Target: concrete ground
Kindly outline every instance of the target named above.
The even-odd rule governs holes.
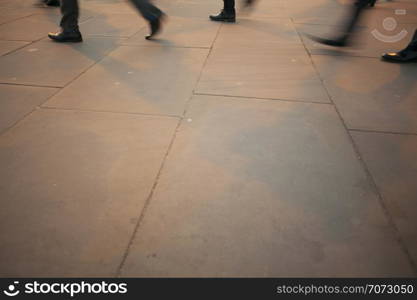
[[[251,12],[240,10],[237,24],[219,24],[208,21],[208,14],[218,12],[221,0],[159,0],[155,2],[170,16],[163,32],[156,41],[146,41],[147,25],[124,0],[82,0],[81,26],[85,41],[80,44],[57,44],[47,39],[46,33],[57,28],[60,16],[58,8],[33,7],[35,0],[0,0],[0,277],[36,276],[178,276],[379,277],[417,276],[417,64],[393,64],[380,61],[381,51],[404,48],[417,25],[417,3],[413,0],[381,1],[367,12],[352,48],[336,49],[316,44],[305,38],[303,32],[328,36],[337,29],[350,0],[261,0]],[[390,40],[403,36],[393,43],[374,38],[383,34]]]

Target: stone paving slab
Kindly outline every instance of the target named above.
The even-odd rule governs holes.
[[[308,1],[300,0],[284,0],[280,2],[282,2],[283,6],[288,14],[292,18],[295,23],[316,24],[334,25],[339,24],[341,19],[343,19],[346,15],[349,5],[352,5],[350,0],[333,1],[335,0],[312,0]]]
[[[5,56],[0,57],[0,83],[12,83],[58,87],[63,87],[78,76],[84,71],[106,55],[117,46],[118,40],[114,38],[86,38],[84,43],[67,45],[57,43],[47,40],[34,43],[26,47]]]
[[[295,28],[290,19],[281,18],[273,19],[258,19],[252,18],[250,19],[242,19],[236,24],[224,24],[221,29],[214,45],[215,48],[224,48],[229,47],[233,49],[238,49],[239,53],[243,51],[247,48],[256,49],[262,49],[269,48],[279,50],[290,44],[294,44],[302,47],[301,40]]]
[[[80,29],[84,35],[108,36],[119,37],[123,37],[127,38],[132,36],[147,25],[143,18],[138,15],[130,14],[110,14],[112,15],[97,16],[89,19],[85,21],[80,24]]]
[[[195,276],[199,277],[224,276],[271,276],[276,277],[307,276],[412,276],[412,271],[405,256],[402,252],[352,147],[348,137],[335,111],[332,106],[278,101],[249,101],[233,98],[195,96],[179,129],[152,199],[134,240],[122,272],[122,276]]]
[[[52,88],[43,88],[26,86],[8,85],[0,84],[0,108],[1,106],[0,115],[0,133],[24,117],[38,106],[45,102],[48,98],[54,94],[57,90]]]
[[[25,17],[31,15],[31,13],[26,12],[20,13],[18,12],[10,13],[3,11],[3,8],[1,8],[0,13],[0,25],[3,24]]]
[[[313,57],[316,66],[332,99],[338,108],[348,128],[394,132],[417,133],[417,101],[417,87],[415,79],[417,75],[417,70],[414,64],[397,64],[383,63],[379,59],[367,58],[326,56],[318,55]]]
[[[215,47],[211,53],[196,90],[200,94],[207,94],[250,97],[287,100],[321,102],[328,103],[329,99],[312,65],[309,57],[300,45],[283,45],[280,49],[260,47],[255,49],[239,47],[239,55],[236,55],[236,49],[227,47]]]
[[[156,4],[168,15],[166,26],[154,42],[143,40],[150,28],[137,12],[126,0],[81,0],[81,29],[85,39],[83,44],[55,44],[46,37],[46,33],[59,27],[60,9],[33,6],[38,0],[0,0],[0,245],[0,276],[244,276],[322,276],[382,277],[415,276],[417,271],[415,164],[417,124],[415,64],[389,64],[379,60],[379,53],[405,46],[409,35],[398,43],[384,44],[372,39],[370,32],[375,29],[392,36],[404,28],[412,33],[417,26],[417,8],[415,0],[378,1],[377,7],[368,10],[361,22],[356,46],[342,51],[315,45],[301,35],[303,31],[324,35],[342,22],[352,0],[259,0],[251,11],[242,9],[242,1],[237,1],[237,24],[210,23],[207,16],[220,12],[222,0],[156,0]],[[395,8],[405,10],[406,14],[395,15]],[[142,213],[145,199],[149,200],[146,212]],[[397,26],[392,30],[384,29],[387,24]]]
[[[9,15],[30,15],[44,12],[45,11],[51,11],[56,10],[56,8],[46,7],[42,5],[38,5],[39,2],[36,0],[23,0],[25,1],[17,0],[0,0],[0,14]]]
[[[385,134],[360,132],[353,132],[352,134],[361,154],[375,179],[377,185],[383,196],[385,204],[392,215],[394,221],[411,255],[415,262],[417,259],[417,214],[416,203],[417,187],[416,183],[417,173],[417,135],[411,135]]]
[[[56,14],[34,14],[27,17],[17,19],[17,20],[1,25],[0,26],[0,40],[28,41],[30,42],[39,40],[45,37],[49,31],[50,32],[57,31],[59,28],[60,15]],[[83,14],[80,18],[80,23],[91,17],[87,15]]]
[[[282,2],[283,1],[267,0],[259,0],[255,1],[253,7],[247,8],[248,9],[242,8],[238,11],[239,18],[241,15],[251,18],[275,18],[273,19],[280,18],[289,18],[289,15],[286,10]],[[240,1],[239,6],[241,7],[243,1]]]
[[[135,12],[134,8],[127,1],[113,0],[105,0],[107,1],[99,0],[80,0],[80,4],[81,10],[90,13],[98,14],[102,15],[119,14],[134,14]]]
[[[288,19],[268,19],[259,19],[243,20],[238,24],[225,25],[221,28],[196,90],[197,93],[233,96],[237,96],[319,102],[329,102],[328,97],[312,65],[310,58],[306,54],[300,38],[294,27]]]
[[[175,17],[198,18],[208,20],[210,15],[219,13],[223,6],[222,2],[216,1],[185,0],[174,0],[170,1],[166,0],[161,0],[156,3],[160,8],[164,10],[168,17]]]
[[[41,14],[37,15],[33,15],[10,22],[6,24],[0,25],[0,40],[11,40],[32,41],[36,41],[45,37],[47,33],[56,30],[58,26],[60,18],[58,15],[48,15],[47,19],[44,15]]]
[[[29,42],[13,41],[1,41],[0,39],[0,56],[4,55],[17,49],[24,47],[24,46],[29,44]]]
[[[178,122],[177,118],[167,118],[117,114],[45,110],[39,110],[0,137],[0,189],[2,193],[2,208],[0,212],[0,239],[2,243],[0,254],[0,276],[14,277],[107,276],[115,276],[116,272],[132,235],[138,217],[149,194]]]
[[[208,54],[208,49],[193,49],[166,47],[133,47],[121,46],[93,67],[50,100],[46,105],[52,107],[88,110],[94,110],[120,112],[129,112],[153,114],[175,115],[182,116],[186,103],[190,98],[204,62]]]
[[[213,44],[220,26],[220,23],[209,22],[205,19],[197,18],[174,17],[170,16],[166,27],[164,27],[162,32],[154,42],[150,42],[144,38],[149,32],[148,26],[146,26],[140,31],[132,37],[120,43],[123,45],[154,46],[186,47],[203,48],[210,48]]]

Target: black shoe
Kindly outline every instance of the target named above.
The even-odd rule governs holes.
[[[60,1],[58,0],[48,0],[44,1],[47,6],[52,6],[59,7],[60,5]]]
[[[365,7],[369,6],[370,7],[374,7],[375,5],[377,0],[357,0],[355,4],[357,6],[361,6]]]
[[[217,15],[210,15],[210,20],[214,21],[225,22],[229,22],[234,23],[236,20],[235,12],[231,13],[232,12],[227,12],[224,10],[223,10]]]
[[[335,39],[328,39],[317,37],[312,35],[306,34],[310,39],[318,43],[331,46],[338,47],[344,47],[348,46],[348,41],[347,37],[343,37]]]
[[[414,50],[407,48],[403,50],[398,52],[394,52],[386,53],[382,55],[382,59],[387,61],[394,62],[405,62],[416,61],[417,59],[417,49]]]
[[[51,39],[57,42],[82,42],[82,36],[78,29],[73,31],[63,31],[55,33],[49,33],[48,36]]]
[[[161,31],[162,27],[162,23],[164,18],[165,18],[165,14],[163,12],[160,16],[152,20],[149,20],[150,32],[151,33],[147,36],[145,38],[149,40],[151,39],[157,34]]]

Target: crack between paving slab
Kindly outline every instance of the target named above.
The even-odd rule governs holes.
[[[39,41],[44,38],[42,38],[37,40],[32,41],[22,40],[2,40],[0,41],[11,42],[24,42],[28,44],[26,44],[21,46],[6,53],[2,55],[1,56],[1,57],[6,56],[24,48],[33,44]]]
[[[20,46],[17,48],[11,50],[1,55],[1,57],[6,56],[9,54],[10,54],[23,48],[32,44],[34,42],[24,41],[20,41],[6,40],[2,40],[0,41],[11,42],[23,42],[27,43],[27,44]]]
[[[32,87],[45,88],[56,88],[60,89],[64,87],[63,86],[59,86],[45,85],[32,84],[22,83],[2,82],[0,82],[0,85],[5,85],[22,86]]]
[[[166,48],[185,49],[200,49],[209,50],[210,48],[211,47],[197,46],[178,46],[166,45],[148,44],[137,44],[131,43],[133,44],[126,44],[122,43],[118,45],[120,46],[131,47],[135,47],[154,48]],[[158,41],[156,38],[153,43],[158,42]]]
[[[327,102],[312,101],[304,100],[287,99],[273,98],[257,97],[243,96],[226,95],[218,94],[204,93],[200,93],[196,92],[198,93],[194,93],[194,95],[208,96],[212,97],[216,97],[237,98],[248,99],[252,100],[275,101],[287,102],[296,103],[307,103],[311,104],[328,105],[334,105],[330,102],[331,101]]]
[[[57,88],[57,91],[54,93],[44,101],[40,104],[32,109],[31,111],[26,114],[20,119],[15,122],[10,126],[1,131],[0,130],[0,135],[4,134],[16,126],[21,122],[31,115],[31,114],[37,110],[42,109],[42,105],[43,105],[49,101],[50,99],[56,95],[63,89],[69,85],[94,66],[114,51],[120,46],[116,45],[115,44],[114,48],[109,49],[108,53],[104,54],[102,58],[98,60],[93,63],[79,74],[72,79],[63,86],[62,87],[44,86],[24,85],[26,84],[0,83],[1,84],[15,85],[26,86],[37,87],[52,88]]]
[[[122,114],[129,115],[143,116],[156,117],[160,117],[175,118],[179,119],[182,117],[178,115],[153,114],[149,113],[133,112],[113,111],[103,110],[81,109],[63,108],[59,107],[49,106],[42,106],[38,109],[45,110],[53,110],[62,111],[81,112],[102,113]]]
[[[32,13],[31,13],[27,15],[22,16],[15,19],[13,19],[4,23],[0,24],[0,26],[1,26],[12,23],[19,20],[32,16],[37,14],[39,13],[34,12]],[[10,13],[10,15],[13,15],[13,13]]]
[[[161,178],[163,170],[174,143],[176,139],[177,134],[182,124],[194,95],[194,91],[198,84],[202,75],[204,67],[205,67],[221,28],[221,24],[220,24],[212,45],[209,49],[209,51],[203,64],[200,73],[190,96],[187,102],[184,107],[184,110],[182,114],[174,131],[174,133],[164,157],[161,164],[151,190],[140,213],[139,217],[125,251],[123,255],[122,259],[116,271],[115,277],[120,278],[123,269],[125,265],[131,248],[145,216],[147,210],[149,206],[159,182],[160,177]]]
[[[166,161],[175,140],[177,132],[181,124],[181,118],[177,124],[167,150],[164,156],[156,177],[149,194],[145,201],[145,202],[134,228],[133,232],[129,240],[128,244],[124,253],[123,254],[122,259],[116,271],[115,278],[121,278],[121,273],[124,267],[131,248],[132,248],[135,238],[143,221],[145,215],[155,191],[162,173],[162,171],[166,163]]]
[[[348,129],[349,131],[365,133],[369,133],[384,134],[400,135],[417,136],[417,133],[407,132],[403,132],[387,131],[383,131],[368,129],[357,129],[351,128],[353,129]]]
[[[312,56],[309,52],[303,40],[301,39],[306,52],[310,58],[310,60],[315,71],[322,84],[322,85],[328,96],[336,113],[341,121],[342,125],[343,126],[352,145],[354,151],[361,165],[364,170],[372,189],[373,189],[376,194],[379,203],[382,209],[383,213],[387,219],[388,224],[391,228],[393,230],[394,238],[405,256],[414,274],[417,275],[417,265],[408,249],[406,242],[403,239],[401,233],[396,224],[385,203],[384,198],[378,187],[372,174],[362,156],[351,134],[345,121],[337,107],[320,74],[312,58]],[[297,34],[300,35],[299,31],[297,29]]]
[[[47,102],[48,101],[60,91],[61,90],[56,88],[54,89],[58,89],[43,101],[43,102],[27,113],[18,120],[13,123],[9,126],[0,131],[0,136],[1,136],[16,126],[25,119],[31,114],[35,111],[40,109],[40,106]],[[32,86],[28,86],[28,87],[47,88],[54,88],[52,87],[46,87]],[[10,85],[15,85],[13,84],[7,84]],[[2,82],[0,85],[3,84]]]

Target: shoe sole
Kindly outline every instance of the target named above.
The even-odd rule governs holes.
[[[235,20],[220,20],[212,19],[210,18],[211,21],[218,22],[230,23],[234,23],[237,21]]]
[[[395,63],[402,63],[417,62],[417,57],[406,60],[399,60],[391,58],[389,58],[382,56],[381,59],[386,62]]]
[[[79,43],[83,41],[82,39],[76,40],[58,40],[50,37],[51,40],[55,42],[62,43]]]

